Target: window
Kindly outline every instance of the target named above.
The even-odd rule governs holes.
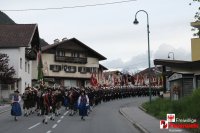
[[[30,64],[28,62],[28,73],[30,73]]]
[[[20,69],[22,69],[22,58],[20,58]]]
[[[97,72],[97,68],[95,67],[91,67],[90,70],[91,73]]]
[[[65,56],[65,51],[59,50],[60,51],[56,51],[56,55],[59,56]]]
[[[74,73],[76,72],[76,66],[64,66],[64,70],[65,72]]]
[[[54,72],[59,72],[61,69],[61,65],[50,65],[50,70],[52,70]]]
[[[76,52],[72,52],[71,55],[73,57],[80,57],[80,53]]]
[[[25,60],[25,72],[27,72],[27,62]]]
[[[58,71],[59,70],[59,66],[55,65],[54,64],[53,71]]]
[[[78,68],[80,73],[87,73],[86,68],[87,67],[80,67]]]

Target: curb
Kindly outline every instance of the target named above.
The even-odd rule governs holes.
[[[124,108],[120,108],[119,111],[119,113],[123,116],[130,122],[138,129],[142,132],[145,133],[150,133],[150,132],[138,123],[129,118],[127,114],[123,112],[125,111],[121,110]]]
[[[142,106],[141,104],[138,108],[143,111],[146,112],[148,111],[146,109],[142,107]]]

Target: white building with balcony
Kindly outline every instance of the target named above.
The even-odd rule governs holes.
[[[8,54],[9,58],[9,67],[13,66],[15,70],[16,74],[14,77],[16,81],[13,85],[13,89],[17,89],[22,93],[24,92],[25,88],[25,87],[33,85],[32,84],[32,61],[37,59],[37,51],[39,50],[40,42],[38,28],[37,24],[15,24],[11,25],[0,25],[0,53]]]
[[[50,80],[56,83],[66,87],[74,87],[89,86],[90,84],[90,79],[92,74],[96,75],[97,80],[101,80],[102,71],[108,69],[103,66],[99,64],[99,61],[104,60],[107,58],[105,57],[89,47],[80,41],[75,38],[70,38],[72,39],[64,39],[64,40],[60,42],[56,42],[53,44],[48,46],[42,47],[42,51],[43,71],[45,79],[46,80]],[[35,79],[36,77],[38,75],[35,75]]]

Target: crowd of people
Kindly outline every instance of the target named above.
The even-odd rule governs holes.
[[[22,96],[19,95],[19,91],[15,91],[15,93],[12,99],[12,106],[11,113],[14,117],[15,121],[17,121],[17,116],[21,116],[22,114],[22,110],[20,106],[20,102],[22,98],[23,104],[23,115],[26,117],[36,112],[38,116],[43,116],[43,118],[42,122],[46,124],[48,123],[48,119],[50,115],[50,120],[55,120],[55,117],[61,115],[61,108],[63,105],[65,109],[70,111],[69,112],[69,116],[73,116],[74,115],[78,112],[81,117],[81,120],[85,120],[84,116],[88,116],[89,112],[93,111],[93,107],[104,102],[108,102],[112,100],[125,98],[132,97],[136,97],[149,96],[149,89],[146,87],[129,87],[107,88],[102,88],[102,87],[97,89],[86,87],[88,88],[78,88],[72,87],[67,89],[65,88],[57,87],[59,88],[51,87],[45,87],[41,85],[40,86],[35,88],[31,87],[29,87],[25,88],[25,91]],[[156,88],[152,88],[151,91],[151,95],[154,96],[159,95],[160,90]]]

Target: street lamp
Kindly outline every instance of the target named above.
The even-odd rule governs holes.
[[[137,14],[140,12],[144,12],[147,16],[147,30],[148,44],[148,65],[149,69],[148,73],[149,81],[149,96],[150,100],[149,98],[151,104],[151,90],[150,75],[150,67],[151,69],[150,60],[150,48],[149,33],[150,33],[149,28],[149,20],[148,13],[144,10],[140,10],[138,11],[137,11],[135,15],[135,19],[133,23],[136,24],[140,23],[139,22],[137,19]]]
[[[169,52],[168,54],[168,58],[170,58],[170,54],[172,54],[173,55],[173,59],[174,61],[174,52]]]

